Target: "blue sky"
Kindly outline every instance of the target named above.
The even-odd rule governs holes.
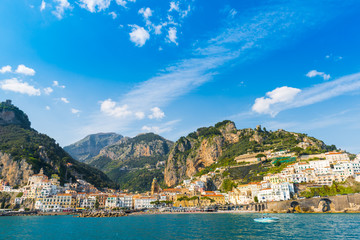
[[[91,133],[104,132],[115,132],[132,137],[139,133],[151,131],[173,140],[200,127],[212,125],[225,119],[234,120],[238,128],[253,128],[259,124],[269,129],[276,130],[280,128],[291,131],[303,132],[354,153],[360,152],[360,126],[358,122],[360,115],[360,15],[360,3],[353,1],[267,1],[165,0],[158,1],[136,0],[1,0],[0,5],[0,100],[10,99],[28,114],[34,128],[55,138],[63,147]]]

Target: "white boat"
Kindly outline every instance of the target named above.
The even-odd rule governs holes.
[[[261,217],[263,218],[258,218],[254,219],[255,222],[268,223],[275,222],[279,221],[279,218],[275,217]]]

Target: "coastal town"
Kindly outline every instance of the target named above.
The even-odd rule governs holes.
[[[156,178],[152,180],[151,191],[143,193],[131,193],[126,190],[118,190],[106,188],[99,190],[91,184],[81,179],[60,185],[59,177],[55,174],[49,177],[45,175],[42,168],[39,173],[30,176],[25,186],[18,187],[10,186],[7,182],[0,180],[0,191],[13,194],[12,204],[13,208],[19,211],[60,212],[89,211],[112,211],[116,210],[172,212],[183,211],[201,211],[234,210],[250,204],[283,201],[293,199],[301,199],[299,192],[302,186],[310,186],[314,187],[329,186],[336,182],[343,182],[350,178],[360,183],[360,154],[351,160],[348,153],[339,151],[320,154],[296,157],[293,153],[286,151],[268,153],[268,157],[273,165],[284,165],[283,169],[278,173],[264,175],[261,182],[251,182],[247,184],[239,184],[227,192],[207,189],[206,184],[210,178],[225,169],[219,168],[204,175],[185,180],[179,185],[173,188],[161,188]],[[2,210],[6,207],[2,204]]]

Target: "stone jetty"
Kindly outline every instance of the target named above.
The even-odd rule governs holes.
[[[123,217],[128,215],[124,212],[111,212],[101,211],[98,211],[94,212],[84,212],[74,217],[85,217],[83,218],[92,217],[97,217],[95,218],[104,217]]]

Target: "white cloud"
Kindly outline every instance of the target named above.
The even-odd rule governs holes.
[[[170,2],[170,9],[167,11],[172,12],[173,10],[179,12],[180,11],[179,6],[179,2]]]
[[[153,25],[154,30],[156,35],[159,35],[163,32],[161,30],[163,26],[161,24],[159,25]]]
[[[116,102],[115,102],[110,99],[104,100],[106,101],[101,102],[101,112],[102,112],[109,116],[113,116],[119,118],[124,118],[129,116],[133,113],[129,110],[127,105],[120,106],[117,106]]]
[[[132,27],[132,30],[129,35],[130,35],[130,40],[135,43],[136,46],[141,47],[143,46],[150,37],[149,33],[142,27],[137,26],[139,25],[128,25]]]
[[[46,95],[50,95],[53,91],[54,90],[50,87],[46,87],[48,88],[44,88],[44,92]]]
[[[116,3],[121,6],[126,7],[127,2],[124,0],[116,0]]]
[[[152,16],[152,12],[153,12],[148,6],[146,9],[142,8],[137,12],[142,15],[143,15],[144,18],[147,19]]]
[[[40,7],[40,11],[41,11],[45,10],[46,6],[46,2],[43,0],[42,1]]]
[[[129,2],[131,2],[135,3],[137,1],[135,0],[131,0],[125,1],[127,0],[116,0],[116,3],[121,6],[125,8],[126,8],[126,4]]]
[[[45,108],[46,110],[50,110],[51,109],[50,106],[46,106]]]
[[[173,126],[180,121],[178,120],[174,120],[165,123],[160,126],[150,126],[144,125],[141,129],[146,132],[154,132],[152,133],[160,134],[165,132],[169,132],[173,130]]]
[[[167,37],[169,41],[175,43],[177,45],[178,45],[177,40],[176,42],[177,38],[177,29],[174,27],[170,27],[172,28],[169,28]]]
[[[30,96],[40,96],[41,94],[40,90],[35,88],[35,87],[30,85],[26,82],[21,81],[16,78],[11,78],[13,79],[9,79],[1,81],[0,82],[0,88],[3,90],[5,90],[19,93],[24,94],[26,94]]]
[[[229,12],[229,15],[233,18],[237,15],[237,11],[235,9],[231,9]]]
[[[65,86],[66,85],[60,85],[58,81],[53,81],[53,85],[54,87],[63,88],[64,90]]]
[[[57,6],[56,6],[54,11],[51,12],[59,19],[62,19],[64,14],[65,10],[70,9],[68,10],[72,9],[72,7],[68,1],[69,0],[54,0],[54,2],[58,3]]]
[[[142,127],[142,130],[148,132],[160,133],[159,132],[160,128],[155,126],[151,126],[153,127],[147,126],[146,125]]]
[[[136,118],[142,120],[140,119],[144,119],[145,115],[145,113],[143,112],[136,112],[135,115]]]
[[[152,114],[151,114],[148,116],[150,120],[151,119],[161,119],[165,117],[165,115],[163,111],[160,111],[162,110],[158,107],[155,107],[151,109]]]
[[[330,78],[330,74],[326,74],[323,72],[319,72],[316,70],[313,70],[309,71],[306,75],[307,77],[312,78],[318,76],[322,77],[325,80],[329,80]]]
[[[12,72],[12,67],[9,65],[5,66],[4,66],[0,69],[0,73],[5,74],[3,73]]]
[[[15,72],[19,74],[22,74],[32,76],[36,74],[34,73],[36,73],[34,69],[24,66],[26,65],[21,64],[20,66],[19,64]]]
[[[99,12],[106,9],[110,6],[111,0],[80,0],[81,3],[80,4],[81,7],[84,8],[93,13],[95,12]]]
[[[258,107],[254,110],[254,107],[257,102],[255,101],[253,108],[254,111],[261,113],[265,114],[269,114],[273,116],[282,111],[289,109],[296,108],[313,104],[346,94],[354,92],[360,90],[360,73],[356,73],[351,75],[345,76],[332,81],[327,82],[303,89],[297,94],[294,97],[291,101],[287,102],[281,102],[270,104],[268,108],[266,108],[266,102],[264,107],[262,109],[260,104],[262,100],[259,100]]]
[[[109,12],[109,15],[112,16],[113,19],[116,19],[117,18],[117,14],[114,12]]]
[[[71,112],[74,114],[76,114],[80,113],[80,110],[73,108],[71,108]]]
[[[274,90],[270,92],[266,93],[266,97],[257,98],[252,108],[253,111],[262,114],[270,114],[271,116],[275,116],[279,113],[277,111],[272,110],[272,105],[279,103],[290,103],[301,90],[299,89],[285,86],[283,87],[277,88]]]
[[[68,104],[69,103],[71,102],[67,99],[68,98],[63,97],[59,99],[61,100],[61,101]]]

